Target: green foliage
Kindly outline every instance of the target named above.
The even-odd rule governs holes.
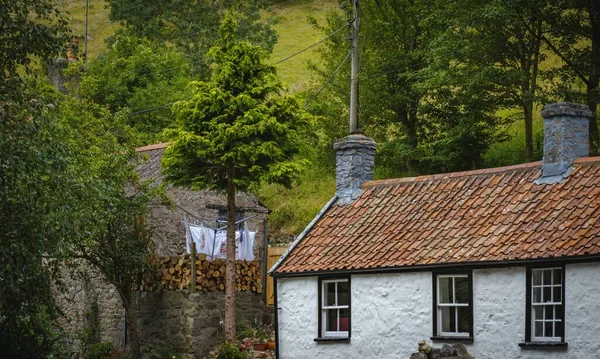
[[[187,96],[185,88],[189,80],[190,64],[186,56],[172,47],[154,43],[121,33],[112,38],[103,54],[89,62],[86,75],[81,74],[82,68],[79,63],[71,67],[70,72],[80,74],[74,77],[81,80],[74,86],[78,95],[83,98],[105,106],[115,115],[113,121],[117,120],[138,132],[138,143],[148,144],[156,141],[156,135],[165,128],[172,126],[172,117],[169,108],[170,104]]]
[[[173,343],[161,340],[157,340],[152,342],[149,346],[148,352],[146,354],[145,358],[152,359],[185,359],[186,357],[180,354],[183,350],[181,343]]]
[[[226,0],[222,1],[200,0],[192,2],[185,0],[161,0],[149,2],[142,0],[108,0],[111,20],[121,23],[132,33],[139,37],[146,37],[154,41],[171,43],[186,53],[191,61],[195,74],[201,78],[206,78],[210,73],[206,56],[209,49],[214,45],[214,41],[218,38],[217,33],[224,15],[230,10],[234,10],[237,21],[239,25],[236,30],[238,37],[261,47],[271,52],[278,36],[271,28],[269,23],[264,21],[261,16],[261,10],[268,6],[268,0]]]
[[[8,357],[45,358],[52,352],[59,339],[54,323],[59,314],[52,297],[51,284],[57,276],[57,265],[69,252],[69,246],[83,236],[79,211],[83,205],[78,168],[72,159],[77,158],[77,149],[64,142],[70,132],[54,118],[52,106],[43,97],[24,92],[19,95],[29,101],[4,103],[0,115],[0,168],[0,219],[0,279],[0,333],[0,352]]]
[[[439,40],[451,24],[450,17],[442,16],[445,2],[379,1],[362,1],[361,6],[361,35],[365,40],[361,41],[360,108],[360,128],[380,143],[379,161],[393,173],[403,173],[408,171],[431,172],[469,169],[481,165],[483,153],[496,138],[499,121],[495,114],[498,104],[492,93],[493,85],[488,81],[495,75],[486,68],[457,66],[453,52],[438,51]],[[348,79],[338,75],[312,108],[325,118],[319,129],[325,134],[322,151],[329,152],[333,141],[345,134],[347,118]],[[325,79],[340,63],[347,52],[348,44],[343,37],[332,37],[323,51],[324,66],[314,65],[313,69]],[[323,30],[328,34],[347,22],[343,16],[332,14]],[[380,34],[396,34],[393,36],[380,36]]]
[[[216,359],[246,359],[248,356],[248,352],[241,351],[238,345],[236,344],[223,343],[220,348],[220,351]]]
[[[56,55],[63,46],[67,38],[67,23],[61,12],[54,8],[52,1],[48,0],[24,0],[20,1],[8,0],[0,0],[0,6],[2,10],[0,14],[0,55],[0,101],[4,102],[8,98],[19,98],[20,92],[19,87],[23,85],[22,78],[24,74],[29,75],[33,74],[33,65],[37,60],[46,61]]]
[[[288,187],[297,176],[298,170],[306,165],[306,161],[296,158],[303,143],[301,135],[308,123],[308,118],[300,109],[298,103],[293,98],[279,96],[280,86],[277,81],[274,68],[264,64],[265,53],[257,47],[235,39],[235,21],[230,18],[223,25],[217,46],[210,51],[216,62],[211,82],[195,82],[191,84],[193,93],[192,99],[174,104],[174,111],[178,126],[174,143],[167,149],[163,162],[164,170],[167,180],[179,185],[227,191],[228,179],[233,179],[237,190],[244,191],[264,180],[270,183],[280,183]]]
[[[113,346],[111,342],[102,342],[91,345],[87,350],[85,355],[85,359],[111,359],[114,357],[112,356],[113,350]]]

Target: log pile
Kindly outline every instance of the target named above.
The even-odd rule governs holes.
[[[192,258],[189,254],[184,256],[162,257],[155,257],[152,262],[155,271],[145,276],[140,287],[140,291],[175,290],[179,290],[190,289],[191,281],[191,262]],[[210,292],[220,290],[225,291],[225,275],[226,265],[224,260],[220,259],[216,259],[212,261],[207,260],[205,254],[198,254],[196,257],[196,291]],[[236,281],[237,291],[251,291],[257,293],[262,293],[261,276],[261,269],[258,261],[236,261]]]

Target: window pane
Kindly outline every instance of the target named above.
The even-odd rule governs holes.
[[[455,312],[456,308],[454,307],[440,307],[441,311],[442,331],[445,332],[455,332],[456,330],[456,322],[455,318],[456,313]]]
[[[555,322],[555,336],[558,337],[562,337],[563,335],[563,323],[561,322]]]
[[[555,308],[555,319],[561,320],[563,319],[562,312],[562,305],[556,305]]]
[[[337,285],[338,296],[338,300],[337,305],[349,305],[349,283],[347,282],[338,282]]]
[[[542,271],[540,270],[533,270],[533,285],[541,285],[542,281]]]
[[[561,284],[562,278],[562,273],[561,275],[562,270],[560,269],[554,269],[553,272],[553,284]]]
[[[349,329],[350,312],[349,309],[339,309],[339,330],[342,331],[348,331]]]
[[[545,316],[544,319],[546,320],[550,320],[554,319],[554,306],[550,305],[544,307]]]
[[[326,283],[326,305],[328,306],[332,306],[336,305],[335,300],[335,284],[337,283]]]
[[[469,303],[469,293],[468,278],[466,277],[455,277],[454,279],[455,287],[456,303]]]
[[[553,287],[553,302],[562,302],[561,291],[561,287]]]
[[[553,331],[552,326],[553,328],[553,322],[545,322],[544,324],[545,328],[544,335],[546,337],[553,337]]]
[[[461,332],[470,332],[469,307],[457,307],[458,321],[458,331]]]
[[[552,288],[550,287],[543,287],[543,301],[544,303],[549,302],[551,302],[552,298],[551,296],[551,292]]]
[[[326,331],[338,331],[338,320],[337,316],[338,314],[338,310],[336,309],[330,309],[332,310],[327,310],[326,317],[327,322],[326,325]]]
[[[543,270],[543,284],[546,285],[550,285],[551,283],[551,270]]]
[[[543,337],[543,322],[539,321],[536,321],[535,324],[535,332],[534,336],[537,337]]]
[[[439,303],[454,303],[452,285],[452,278],[450,277],[440,277],[438,278],[439,282]]]
[[[541,303],[541,288],[534,288],[533,291],[533,303]]]
[[[542,306],[535,306],[534,309],[534,320],[538,320],[543,319],[543,311],[544,307]]]

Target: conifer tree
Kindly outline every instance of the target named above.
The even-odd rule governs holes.
[[[174,184],[197,189],[214,189],[227,194],[227,238],[225,324],[226,341],[231,342],[235,339],[235,227],[236,213],[235,194],[239,191],[245,191],[264,181],[290,186],[307,162],[298,156],[303,142],[301,134],[308,125],[308,117],[293,98],[281,95],[282,88],[273,66],[265,64],[265,52],[259,48],[236,38],[236,22],[230,13],[220,27],[218,41],[209,53],[214,60],[211,82],[191,82],[193,95],[191,99],[176,103],[173,107],[178,128],[175,132],[175,140],[166,150],[163,165],[166,180]]]

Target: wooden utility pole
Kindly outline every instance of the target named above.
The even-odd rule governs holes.
[[[360,23],[359,16],[359,0],[353,0],[353,9],[354,17],[351,25],[352,27],[351,63],[351,75],[350,98],[350,107],[349,130],[350,134],[357,133],[359,132],[358,127],[358,83],[359,61],[358,52],[359,40],[358,36]]]
[[[88,18],[89,0],[85,0],[85,20],[84,49],[83,57],[84,67],[84,73],[88,72],[87,71],[87,62],[88,42]]]

